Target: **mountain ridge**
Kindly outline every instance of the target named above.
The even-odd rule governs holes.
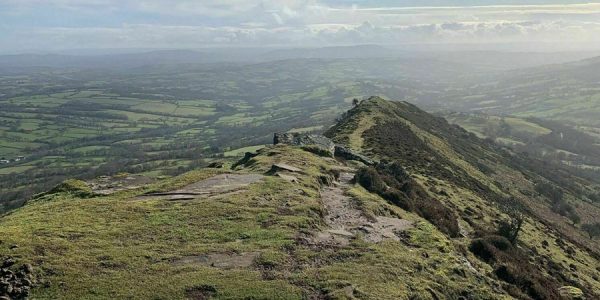
[[[578,198],[586,180],[572,183],[573,188],[563,188],[534,169],[536,165],[439,118],[426,113],[412,104],[371,97],[355,106],[324,134],[336,143],[380,162],[372,165],[336,157],[307,145],[273,145],[249,154],[231,168],[204,168],[170,179],[98,194],[89,183],[74,180],[38,197],[26,205],[0,218],[0,256],[9,256],[33,266],[38,281],[31,294],[38,298],[144,298],[233,299],[245,297],[290,299],[313,298],[344,299],[436,299],[447,298],[482,299],[527,298],[540,299],[575,299],[581,293],[593,299],[599,289],[598,243],[583,234],[576,223],[552,208],[556,203],[569,207],[586,223],[600,208]],[[555,188],[561,190],[561,198],[552,199]]]

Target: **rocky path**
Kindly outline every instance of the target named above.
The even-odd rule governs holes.
[[[142,200],[156,199],[175,200],[192,200],[201,197],[208,197],[222,195],[242,191],[246,189],[248,185],[262,180],[265,176],[258,174],[221,174],[186,186],[176,190],[165,192],[145,194],[138,197],[135,199]]]
[[[356,207],[352,198],[345,194],[352,186],[351,182],[354,176],[354,173],[343,172],[340,176],[340,180],[333,186],[324,188],[321,194],[322,200],[325,206],[327,213],[325,221],[330,228],[317,234],[316,241],[321,244],[340,245],[347,245],[351,239],[358,235],[362,235],[365,240],[373,243],[377,243],[387,239],[399,240],[397,233],[412,227],[412,222],[402,219],[386,217],[376,217],[374,221],[367,218],[361,210]]]

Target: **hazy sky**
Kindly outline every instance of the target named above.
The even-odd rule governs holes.
[[[389,45],[429,43],[449,44],[460,43],[560,43],[563,47],[587,48],[600,46],[600,4],[587,1],[550,0],[542,1],[510,1],[494,0],[472,1],[463,0],[443,1],[412,0],[408,1],[375,0],[371,1],[331,0],[265,0],[261,1],[241,0],[139,0],[0,0],[0,52],[40,51],[79,48],[185,48],[233,46],[316,46],[362,44],[380,44]]]

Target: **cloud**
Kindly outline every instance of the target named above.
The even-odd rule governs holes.
[[[13,49],[44,49],[126,47],[181,47],[290,45],[295,46],[375,43],[380,44],[431,43],[559,42],[600,43],[600,4],[455,6],[403,7],[353,5],[313,0],[263,0],[259,1],[237,0],[203,1],[181,0],[92,0],[88,1],[66,0],[0,0],[0,46],[0,50]]]

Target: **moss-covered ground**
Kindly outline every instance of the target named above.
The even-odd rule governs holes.
[[[416,221],[415,227],[405,232],[402,241],[387,241],[377,244],[366,243],[360,237],[343,247],[330,247],[304,243],[303,239],[324,227],[323,208],[319,195],[322,177],[331,176],[331,170],[341,167],[339,162],[290,147],[269,147],[259,151],[259,155],[234,172],[266,173],[273,163],[285,163],[301,168],[304,172],[296,174],[299,183],[290,183],[276,176],[269,176],[237,193],[186,201],[141,200],[135,196],[148,192],[169,191],[228,171],[209,169],[195,171],[133,191],[119,192],[110,196],[82,198],[77,194],[87,190],[81,182],[71,181],[0,219],[0,256],[12,256],[22,263],[32,263],[39,281],[32,295],[37,299],[175,299],[213,297],[220,299],[302,299],[327,296],[336,299],[406,299],[411,298],[432,299],[436,297],[468,295],[475,299],[503,298],[483,282],[490,281],[470,267],[458,244],[450,240],[425,221],[392,205],[356,185],[350,192],[366,215],[396,216]],[[222,267],[185,259],[207,257],[214,254],[240,259],[249,253],[256,253],[251,264]]]

